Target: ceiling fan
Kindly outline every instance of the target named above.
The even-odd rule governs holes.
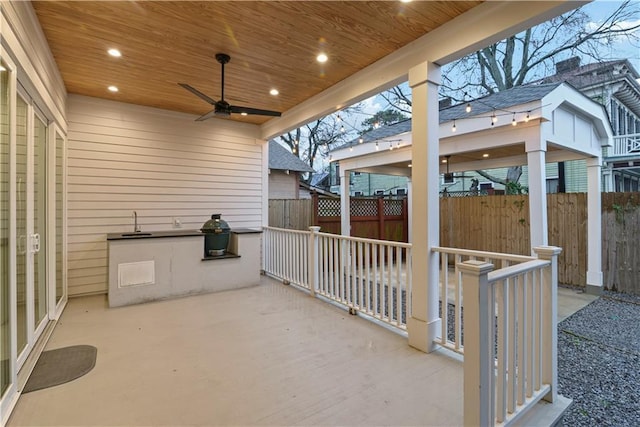
[[[221,64],[221,97],[219,101],[214,100],[188,84],[182,83],[177,83],[182,87],[191,92],[208,103],[214,106],[214,109],[195,120],[198,121],[203,121],[215,116],[227,117],[234,113],[245,115],[262,115],[267,116],[280,117],[282,113],[274,111],[258,109],[249,107],[233,106],[224,100],[224,70],[225,66],[230,60],[230,56],[223,53],[217,53],[215,56],[216,60]]]

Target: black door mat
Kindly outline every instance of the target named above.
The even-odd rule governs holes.
[[[22,392],[26,393],[51,387],[66,383],[76,379],[91,371],[95,365],[97,354],[97,348],[89,345],[79,345],[46,351],[41,354]]]

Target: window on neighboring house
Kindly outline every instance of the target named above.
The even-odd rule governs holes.
[[[482,190],[486,191],[492,189],[493,187],[493,183],[480,183],[479,185],[479,189]]]
[[[354,198],[355,197],[363,196],[363,192],[361,191],[354,191],[353,194]]]
[[[558,193],[559,182],[559,178],[557,177],[553,177],[555,178],[547,178],[546,181],[546,192],[549,193]]]
[[[362,172],[357,171],[353,172],[354,177],[355,176],[358,176],[362,174],[360,173]]]
[[[405,188],[400,188],[396,189],[396,195],[399,196],[403,196],[407,195],[407,189]]]
[[[376,189],[374,192],[374,195],[379,196],[383,196],[384,194],[384,190],[380,189]]]

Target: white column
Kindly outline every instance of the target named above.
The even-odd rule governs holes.
[[[542,139],[534,143],[526,142],[529,180],[529,205],[530,227],[530,243],[532,248],[538,246],[546,246],[548,242],[547,205],[546,188],[546,171],[545,167],[546,159],[546,143]]]
[[[341,235],[346,236],[350,236],[350,172],[345,170],[340,170],[340,183],[341,205]]]
[[[588,236],[587,247],[587,292],[593,294],[601,294],[603,284],[602,261],[601,200],[601,158],[591,158],[587,160],[587,176],[588,180],[587,197],[587,232]]]
[[[407,223],[408,227],[407,234],[408,238],[408,242],[411,243],[412,241],[412,216],[413,194],[412,181],[410,176],[407,180],[407,208],[408,218]]]
[[[423,351],[428,352],[435,350],[436,346],[433,342],[440,330],[439,305],[439,274],[438,255],[432,252],[431,247],[439,245],[439,166],[438,162],[439,150],[439,124],[438,91],[441,75],[440,66],[426,62],[409,70],[409,84],[412,90],[412,178],[411,229],[410,240],[413,244],[412,251],[412,281],[411,312],[407,324],[409,345]]]
[[[613,192],[614,190],[612,167],[609,163],[602,171],[602,177],[604,185],[603,191],[606,192]]]

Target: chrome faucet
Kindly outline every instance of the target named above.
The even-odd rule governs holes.
[[[135,211],[133,211],[134,219],[134,232],[140,232],[141,230],[140,226],[138,224],[138,219],[137,212]]]

